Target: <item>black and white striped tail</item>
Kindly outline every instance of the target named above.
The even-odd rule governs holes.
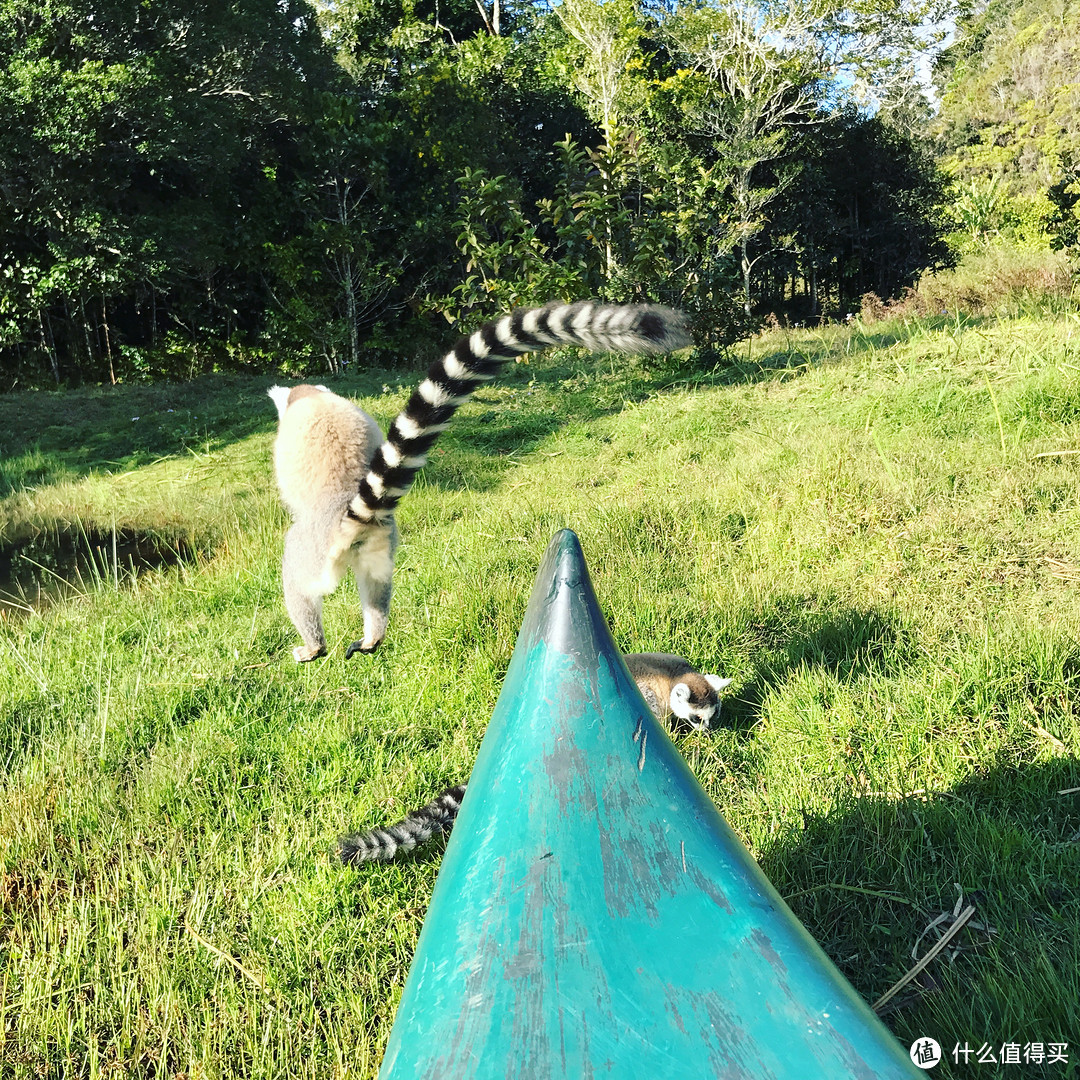
[[[348,516],[365,524],[386,521],[426,461],[428,452],[456,411],[482,383],[493,380],[505,362],[520,354],[560,345],[577,345],[597,352],[614,351],[632,354],[670,352],[692,344],[684,315],[668,308],[651,305],[613,306],[584,301],[572,304],[555,304],[533,309],[521,309],[483,326],[472,335],[461,337],[451,352],[431,366],[425,379],[413,393],[403,412],[393,421],[386,442],[380,446],[349,507]]]
[[[428,841],[441,832],[449,832],[460,808],[467,785],[460,785],[448,789],[431,802],[392,826],[341,838],[339,842],[339,855],[346,864],[355,865],[371,860],[390,861],[400,852],[408,851]]]

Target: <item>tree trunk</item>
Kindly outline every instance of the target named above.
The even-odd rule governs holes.
[[[743,279],[743,305],[745,314],[749,317],[751,313],[751,278],[752,264],[748,255],[748,237],[744,236],[740,242],[740,261]]]
[[[358,370],[359,352],[359,342],[357,320],[357,309],[356,294],[351,255],[346,253],[344,260],[344,278],[347,319],[349,335],[349,362],[352,366],[354,372]]]
[[[52,339],[51,330],[51,326],[47,334],[45,319],[42,310],[38,309],[40,333],[42,345],[50,362],[55,381],[58,387],[60,382],[58,362],[55,351],[55,343]]]
[[[93,366],[94,352],[89,331],[89,327],[84,296],[80,294],[79,300],[81,320],[87,353],[87,367]]]
[[[117,384],[114,366],[113,353],[111,347],[111,337],[107,317],[106,302],[103,294],[101,299],[102,323],[106,348],[106,352],[108,360],[111,386]]]
[[[494,0],[492,14],[490,20],[482,0],[475,0],[476,5],[486,30],[493,36],[500,36],[500,0]]]

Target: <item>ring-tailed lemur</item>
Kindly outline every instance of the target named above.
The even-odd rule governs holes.
[[[733,681],[701,673],[682,658],[671,654],[640,653],[624,655],[624,660],[641,693],[654,715],[662,721],[671,716],[697,730],[708,730],[719,716],[721,706],[719,692]],[[338,851],[342,860],[351,866],[372,860],[386,861],[425,843],[437,835],[451,830],[467,787],[463,784],[447,789],[435,799],[395,824],[340,838]]]
[[[326,652],[321,612],[323,597],[334,591],[348,568],[355,573],[363,615],[363,640],[350,645],[346,654],[375,651],[385,635],[391,595],[391,581],[398,534],[393,511],[425,463],[428,452],[453,415],[481,384],[494,378],[506,361],[521,354],[563,344],[632,354],[669,352],[692,343],[683,314],[653,305],[607,306],[583,302],[515,311],[460,339],[448,355],[433,364],[384,438],[373,418],[351,403],[320,386],[273,387],[268,391],[279,412],[279,428],[274,451],[275,469],[282,498],[294,518],[284,543],[283,582],[287,610],[304,643],[292,650],[296,661],[308,661]]]
[[[652,653],[624,654],[624,660],[642,695],[657,719],[662,721],[673,716],[677,722],[674,727],[686,725],[695,730],[708,730],[719,717],[721,706],[719,691],[730,685],[732,680],[700,672],[681,657],[672,654]]]

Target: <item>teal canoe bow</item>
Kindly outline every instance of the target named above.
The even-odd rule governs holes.
[[[539,1080],[724,1078],[814,1080],[876,1080],[924,1075],[794,917],[710,801],[642,699],[607,631],[576,535],[564,530],[552,540],[540,568],[504,685],[447,848],[380,1072],[380,1080]]]

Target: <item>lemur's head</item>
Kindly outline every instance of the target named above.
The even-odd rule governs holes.
[[[731,684],[732,678],[724,679],[712,674],[687,673],[673,687],[670,694],[669,706],[674,716],[696,730],[708,730],[719,717],[721,705],[718,692]]]
[[[323,392],[329,392],[328,388],[321,384],[301,384],[291,387],[272,386],[267,392],[277,407],[279,415],[279,421],[283,417],[289,405],[303,398]]]

